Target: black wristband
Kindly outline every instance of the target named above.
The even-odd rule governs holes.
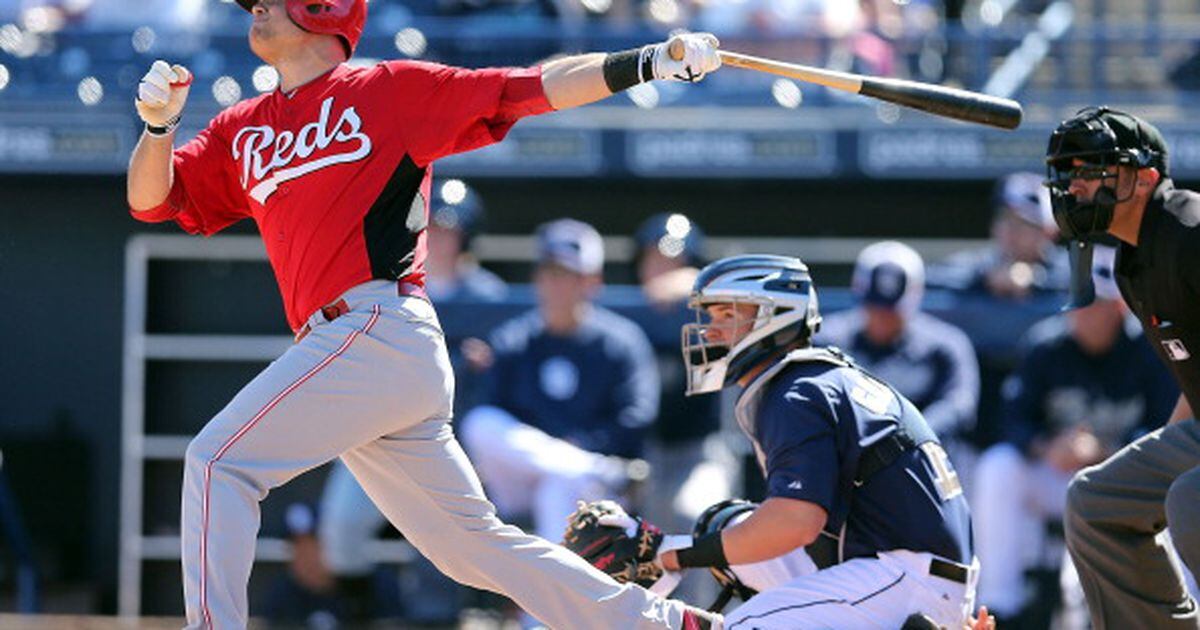
[[[155,137],[163,137],[168,135],[177,129],[181,121],[181,113],[168,120],[164,126],[154,126],[146,122],[145,129],[148,134]]]
[[[624,51],[609,53],[604,60],[603,69],[603,76],[609,90],[614,94],[618,93],[643,82],[640,72],[642,49],[632,49]]]
[[[680,568],[696,568],[711,567],[724,568],[729,566],[725,554],[720,530],[705,535],[695,540],[691,547],[676,551]]]

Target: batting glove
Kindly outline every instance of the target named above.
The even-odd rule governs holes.
[[[719,41],[716,36],[709,33],[685,33],[671,37],[668,41],[650,47],[653,58],[653,73],[655,79],[673,80],[687,82],[698,82],[709,73],[721,67],[721,60],[718,54]]]
[[[156,60],[139,84],[137,97],[135,104],[139,115],[146,124],[149,132],[155,135],[165,135],[177,128],[194,76],[184,67],[180,65],[172,66],[162,60]]]

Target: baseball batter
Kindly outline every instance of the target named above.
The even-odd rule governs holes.
[[[174,150],[173,142],[192,79],[187,69],[157,60],[140,83],[135,107],[147,125],[129,165],[128,201],[136,219],[152,222],[172,220],[190,233],[210,235],[243,218],[258,224],[297,343],[259,374],[201,430],[187,449],[182,500],[182,550],[187,623],[190,628],[240,628],[248,622],[247,586],[260,518],[259,503],[272,488],[339,455],[388,519],[445,573],[467,585],[504,593],[548,625],[561,628],[675,628],[707,624],[681,603],[660,599],[637,587],[621,586],[567,551],[498,521],[449,425],[454,382],[439,321],[423,290],[431,164],[440,157],[499,142],[520,118],[587,104],[652,78],[696,81],[720,65],[712,35],[684,34],[685,53],[679,62],[669,58],[666,42],[624,52],[575,55],[531,68],[470,70],[414,61],[393,61],[363,68],[347,66],[366,20],[367,0],[237,0],[254,17],[248,40],[254,53],[279,72],[279,89],[225,109],[194,139]]]

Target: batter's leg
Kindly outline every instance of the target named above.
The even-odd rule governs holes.
[[[447,410],[453,385],[441,335],[435,326],[420,325],[419,310],[432,308],[415,298],[406,298],[425,307],[399,304],[394,285],[347,293],[353,311],[329,324],[320,326],[256,377],[197,436],[186,450],[181,528],[185,606],[189,628],[244,628],[247,621],[247,586],[260,519],[259,504],[269,490],[347,450]],[[394,344],[381,343],[378,334],[405,338]],[[402,383],[411,390],[402,392],[396,383]]]
[[[682,628],[687,607],[681,602],[659,599],[640,587],[618,584],[571,552],[500,521],[445,419],[432,420],[345,453],[342,458],[392,523],[441,570],[461,583],[506,595],[552,628],[589,630]]]
[[[1070,484],[1065,522],[1066,542],[1088,602],[1094,628],[1098,630],[1149,628],[1198,628],[1195,600],[1187,593],[1177,561],[1155,538],[1168,525],[1164,505],[1171,486],[1179,476],[1200,464],[1200,424],[1187,420],[1150,433],[1129,445],[1098,466],[1082,470]]]

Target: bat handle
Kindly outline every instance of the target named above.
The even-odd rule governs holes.
[[[683,59],[685,51],[685,45],[683,39],[677,36],[671,38],[668,44],[668,55],[672,60],[679,61]]]

